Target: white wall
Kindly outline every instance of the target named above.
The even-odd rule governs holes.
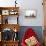
[[[43,6],[42,6],[42,0],[24,0],[25,1],[21,0],[20,6],[21,5],[21,8],[20,9],[21,11],[20,12],[21,14],[20,14],[20,18],[22,19],[20,20],[21,25],[24,25],[25,26],[26,25],[26,26],[42,26],[43,25]],[[37,15],[36,18],[31,18],[29,19],[29,18],[25,18],[24,16],[25,16],[24,12],[26,9],[36,9],[37,12]],[[22,3],[22,4],[21,3]],[[22,9],[22,10],[21,9]]]
[[[19,19],[19,24],[22,26],[43,26],[43,19],[44,15],[43,17],[43,11],[42,0],[17,0],[18,4],[18,5],[20,8],[19,12],[20,10],[19,14],[20,12],[19,16],[20,14]],[[37,11],[37,15],[36,18],[25,18],[25,11],[28,9],[35,9]],[[14,6],[15,5],[14,1],[16,0],[8,0],[10,1],[6,0],[0,0],[0,6]]]
[[[0,0],[0,6],[2,7],[6,6],[4,7],[14,6],[15,3],[13,2],[16,0]]]

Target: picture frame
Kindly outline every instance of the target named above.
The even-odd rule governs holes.
[[[2,15],[9,15],[9,10],[2,10]]]
[[[36,17],[37,13],[36,10],[32,10],[34,9],[30,10],[26,10],[25,13],[25,17]]]

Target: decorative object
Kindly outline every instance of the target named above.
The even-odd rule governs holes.
[[[15,0],[15,8],[17,3],[16,1],[18,0]]]
[[[12,15],[16,15],[18,12],[14,10],[10,10],[10,13],[8,14]]]
[[[19,40],[18,37],[18,32],[14,32],[13,40],[16,41],[14,40]]]
[[[17,32],[16,28],[15,27],[14,32]]]
[[[41,45],[37,37],[37,35],[32,28],[28,28],[25,33],[24,37],[22,39],[21,46],[41,46]],[[25,45],[25,43],[26,43],[26,44]]]
[[[9,10],[2,10],[2,15],[9,15]]]
[[[9,18],[5,19],[5,24],[8,24],[8,19]]]
[[[14,28],[13,32],[14,30],[14,38],[13,36],[14,41],[17,40],[18,40],[18,33],[16,28]]]
[[[3,30],[2,39],[3,40],[5,41],[12,40],[12,30],[10,28],[6,28]]]
[[[25,14],[27,14],[24,16],[29,17],[36,17],[36,10],[26,10]]]
[[[25,40],[25,42],[27,45],[28,46],[35,46],[37,44],[38,40],[33,36],[31,37],[29,37],[29,38]]]

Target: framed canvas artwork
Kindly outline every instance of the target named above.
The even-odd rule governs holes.
[[[26,10],[25,12],[25,16],[28,17],[36,17],[36,10]]]

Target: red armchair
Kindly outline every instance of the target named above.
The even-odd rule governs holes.
[[[41,45],[37,39],[37,35],[36,34],[32,28],[31,28],[27,29],[27,31],[25,33],[24,37],[22,39],[21,46],[41,46]],[[31,42],[27,42],[28,41],[33,40],[31,39],[35,39],[36,37],[36,40],[34,40],[36,44],[34,45],[27,45],[28,43],[31,44]],[[33,37],[34,37],[35,38],[33,38]],[[28,39],[28,40],[27,41],[27,39]],[[31,40],[29,40],[29,39],[30,39]],[[32,42],[33,42],[34,41],[32,41]],[[26,42],[25,42],[25,41],[26,41]]]

